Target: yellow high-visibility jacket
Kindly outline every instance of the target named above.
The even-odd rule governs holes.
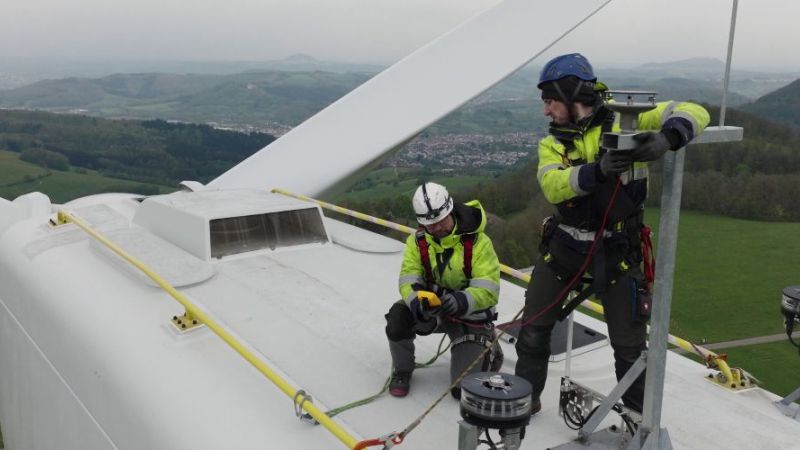
[[[461,292],[465,295],[469,305],[468,310],[462,317],[468,320],[484,320],[494,315],[494,306],[498,301],[500,286],[500,265],[491,240],[484,232],[486,224],[486,214],[479,201],[474,200],[464,204],[455,204],[453,214],[456,223],[452,232],[447,236],[439,240],[425,232],[425,239],[428,245],[429,258],[435,283],[438,287]],[[406,304],[413,310],[412,304],[417,298],[417,290],[429,290],[433,288],[426,285],[424,269],[416,236],[411,234],[407,239],[399,279],[399,291]],[[472,254],[472,277],[468,281],[464,272],[464,247],[462,243],[462,234],[475,233]]]
[[[570,209],[580,202],[582,197],[590,196],[602,182],[596,178],[596,165],[599,158],[602,131],[602,126],[596,122],[587,121],[584,129],[579,127],[573,128],[569,147],[552,133],[540,141],[538,149],[539,160],[537,174],[537,178],[546,199],[568,215]],[[709,114],[702,106],[687,102],[659,102],[655,109],[640,114],[638,120],[638,130],[642,131],[666,129],[670,128],[679,132],[684,145],[705,129],[709,122]],[[635,201],[641,204],[646,196],[646,182],[648,175],[648,167],[646,162],[635,162],[630,170],[620,175],[623,186]],[[615,122],[611,131],[619,131],[619,124]]]

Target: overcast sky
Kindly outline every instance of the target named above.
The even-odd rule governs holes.
[[[302,52],[323,60],[390,64],[475,14],[496,4],[499,0],[223,0],[3,0],[0,9],[0,58],[119,59],[146,59],[200,61],[231,60],[252,61],[279,59]],[[698,57],[725,59],[732,0],[616,0],[541,58],[539,64],[554,54],[576,51],[586,54],[597,66],[630,65]],[[800,57],[796,51],[800,38],[800,28],[795,25],[800,14],[800,0],[740,0],[733,62],[736,69],[800,69]],[[546,26],[548,11],[544,16],[531,19],[530,27]],[[558,0],[541,1],[550,9],[557,9]]]

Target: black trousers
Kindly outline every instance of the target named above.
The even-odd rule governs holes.
[[[625,255],[607,249],[604,253],[607,280],[615,282],[607,286],[603,294],[598,294],[602,301],[611,344],[614,352],[616,379],[621,379],[646,347],[646,320],[641,317],[637,308],[637,290],[644,286],[641,268],[641,249],[637,239],[634,246],[626,249]],[[552,303],[570,280],[564,273],[573,274],[578,271],[587,255],[554,239],[549,242],[548,248],[557,265],[549,265],[541,256],[537,262],[525,295],[526,302],[523,318],[524,323]],[[550,352],[550,335],[561,308],[558,304],[522,328],[516,346],[518,357],[515,373],[529,381],[533,387],[533,398],[538,399],[545,386]],[[644,372],[622,397],[626,406],[641,412],[644,394]],[[622,256],[628,256],[630,260],[637,261],[626,272],[618,273],[617,268]],[[589,273],[593,271],[594,264],[589,264]]]

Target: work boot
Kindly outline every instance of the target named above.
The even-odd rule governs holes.
[[[452,397],[456,400],[460,400],[461,396],[461,388],[459,387],[455,387],[450,390],[450,392]]]
[[[398,397],[404,397],[408,394],[410,387],[411,372],[398,371],[396,369],[392,374],[389,386],[389,392],[391,396]]]
[[[542,407],[541,403],[542,402],[538,399],[532,401],[531,406],[531,415],[535,415],[536,413],[540,412]]]

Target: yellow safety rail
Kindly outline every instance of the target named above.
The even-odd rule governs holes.
[[[121,248],[77,218],[64,210],[59,210],[57,214],[57,224],[63,224],[70,223],[74,224],[128,262],[137,268],[150,278],[185,308],[187,312],[210,329],[273,383],[303,409],[348,447],[352,449],[356,447],[358,441],[322,411],[304,397],[298,397],[296,390],[278,374],[208,315],[196,306],[172,286],[143,263],[126,252]]]
[[[328,209],[369,222],[381,225],[391,229],[411,234],[417,231],[413,228],[371,216],[299,194],[293,193],[282,189],[274,188],[272,192],[315,203],[324,208]],[[730,368],[725,360],[715,353],[679,337],[669,334],[668,339],[669,343],[702,357],[709,367],[719,368],[729,380],[733,379]],[[528,283],[530,282],[530,275],[500,263],[501,272]],[[580,305],[599,314],[604,314],[602,305],[585,299]]]

